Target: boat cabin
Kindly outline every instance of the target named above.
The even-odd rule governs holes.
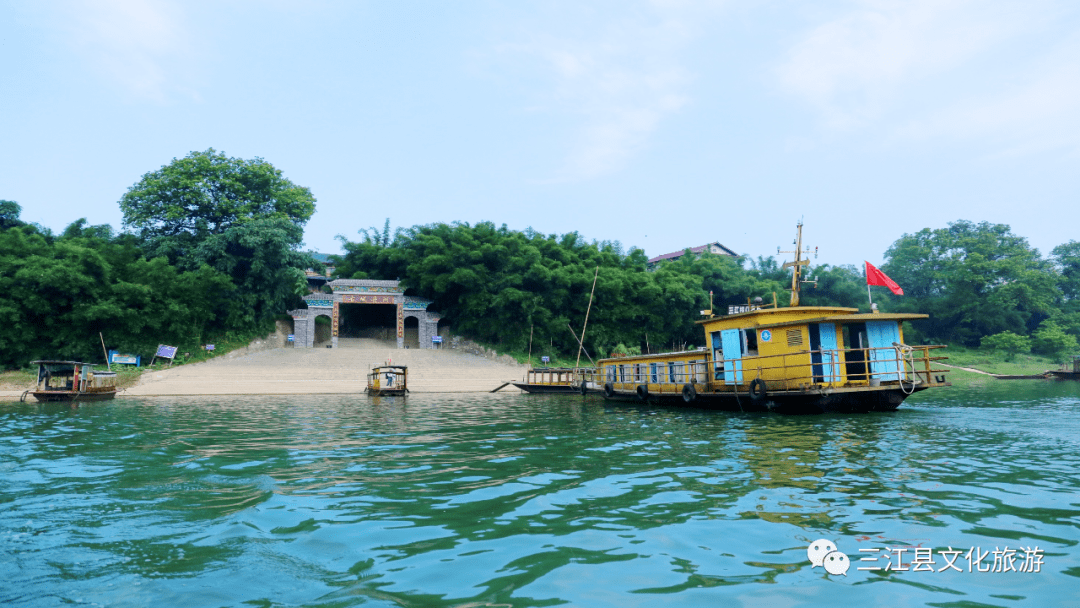
[[[116,392],[116,373],[109,371],[96,371],[93,364],[74,361],[52,360],[40,360],[31,362],[38,365],[38,374],[36,386],[31,392],[38,401],[61,401],[77,399],[87,400],[114,397]]]
[[[925,314],[899,313],[888,314],[875,312],[863,314],[852,308],[805,306],[801,307],[762,309],[698,321],[703,327],[710,354],[710,384],[717,387],[748,385],[755,377],[763,380],[770,389],[793,390],[811,387],[832,387],[874,385],[890,381],[912,380],[913,370],[904,367],[905,356],[911,354],[904,345],[902,321],[925,318]]]

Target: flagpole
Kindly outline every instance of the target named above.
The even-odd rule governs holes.
[[[872,309],[872,298],[870,288],[870,266],[869,262],[864,260],[864,270],[867,286],[868,298],[869,304]]]

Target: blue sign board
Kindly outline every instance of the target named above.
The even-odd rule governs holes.
[[[209,344],[205,345],[205,350],[210,351],[214,351],[215,349],[215,345],[213,344]]]
[[[541,359],[542,363],[549,363],[550,361],[550,357],[548,356],[542,356]]]
[[[295,342],[295,335],[293,334],[288,334],[287,337],[287,341],[290,342]]]
[[[156,355],[158,357],[167,358],[171,359],[175,357],[178,347],[172,346],[163,345],[159,345]]]
[[[123,354],[114,350],[108,351],[110,364],[132,364],[138,366],[141,364],[141,356],[132,354]]]
[[[440,336],[433,336],[432,339],[432,343],[436,343],[441,344],[442,342],[442,337]]]

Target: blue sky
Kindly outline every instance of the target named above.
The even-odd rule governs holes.
[[[819,263],[880,263],[886,248],[902,234],[960,219],[1008,224],[1043,252],[1080,236],[1080,5],[1073,2],[922,1],[718,2],[679,0],[596,2],[383,1],[225,2],[115,0],[92,2],[0,2],[0,198],[20,202],[24,218],[58,230],[79,217],[120,227],[119,198],[140,176],[194,150],[214,148],[235,157],[264,157],[319,199],[305,236],[310,249],[338,252],[337,234],[356,240],[359,227],[479,220],[638,246],[652,256],[715,240],[753,257],[789,248],[797,220],[804,218],[806,243],[820,247]]]

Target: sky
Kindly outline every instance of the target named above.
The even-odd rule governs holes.
[[[264,158],[316,197],[317,211],[305,228],[306,249],[340,253],[339,235],[357,241],[360,228],[482,221],[637,246],[650,257],[714,241],[753,258],[791,249],[797,221],[804,221],[804,244],[819,248],[818,264],[880,264],[889,246],[904,234],[963,220],[1007,224],[1043,253],[1080,235],[1080,3],[1048,0],[657,1],[273,1],[121,0],[32,2],[0,0],[0,196],[20,203],[24,219],[59,230],[79,218],[123,228],[118,200],[141,176],[191,152],[213,148],[235,158]]]

